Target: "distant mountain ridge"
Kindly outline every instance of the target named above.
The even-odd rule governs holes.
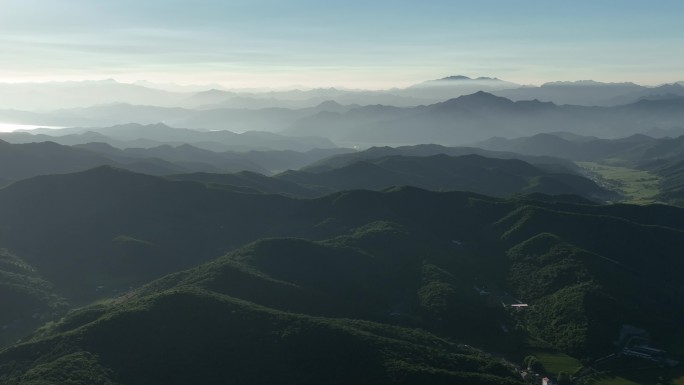
[[[335,100],[340,103],[364,105],[381,104],[404,106],[413,106],[438,102],[479,91],[493,92],[517,101],[537,99],[562,104],[609,106],[631,103],[643,97],[667,94],[661,87],[643,86],[628,82],[618,83],[607,83],[589,80],[548,82],[539,86],[521,85],[491,76],[470,77],[462,75],[450,75],[437,79],[429,80],[407,87],[376,91],[319,88],[300,90],[230,90],[217,84],[194,86],[185,86],[170,84],[158,84],[142,81],[129,84],[109,79],[77,82],[21,83],[0,83],[0,105],[7,109],[37,112],[64,109],[78,109],[100,104],[123,104],[165,107],[180,107],[193,110],[210,107],[235,109],[280,108],[309,108],[327,100]],[[66,125],[77,125],[82,124],[72,122]],[[672,82],[673,86],[683,82]],[[151,122],[136,121],[140,123],[157,123]]]
[[[657,159],[677,158],[684,155],[684,148],[682,144],[684,137],[670,138],[654,138],[646,135],[638,134],[616,139],[601,139],[593,137],[569,137],[561,133],[544,133],[528,137],[522,137],[513,139],[499,138],[494,138],[478,143],[480,147],[494,151],[506,151],[537,156],[556,156],[576,161],[595,161],[607,159],[619,159],[639,164]]]
[[[162,123],[148,124],[129,123],[107,127],[76,127],[56,129],[36,129],[24,132],[0,133],[0,139],[13,143],[27,143],[41,141],[51,141],[67,145],[84,144],[94,142],[105,142],[120,148],[142,147],[146,148],[159,146],[164,144],[177,145],[189,144],[209,150],[220,151],[236,150],[240,151],[253,150],[283,150],[306,151],[318,148],[332,148],[336,147],[330,140],[320,137],[295,137],[266,132],[251,131],[242,133],[237,133],[223,130],[219,131],[201,130],[172,127]]]
[[[464,190],[488,195],[505,197],[513,195],[539,192],[553,195],[562,194],[575,194],[593,199],[608,200],[614,195],[589,180],[577,175],[548,173],[525,162],[515,159],[494,159],[472,154],[455,157],[441,154],[423,157],[412,157],[395,155],[357,161],[340,167],[318,172],[300,171],[287,171],[274,177],[307,186],[328,188],[332,191],[364,188],[378,190],[394,186],[413,186],[435,191]]]
[[[240,152],[216,152],[185,144],[176,146],[164,145],[147,148],[134,148],[120,149],[103,142],[88,142],[88,139],[102,140],[99,134],[93,135],[86,133],[83,138],[86,143],[72,146],[60,145],[49,140],[69,137],[67,142],[74,140],[74,134],[63,137],[53,137],[27,136],[27,143],[13,144],[0,140],[0,186],[14,181],[40,175],[66,173],[82,171],[103,165],[115,166],[138,172],[156,175],[166,175],[197,172],[226,173],[245,171],[256,172],[267,175],[289,169],[296,169],[329,156],[345,153],[353,150],[333,148],[313,149],[301,152],[287,150],[277,151],[271,150]],[[0,134],[0,138],[7,136],[11,138],[24,138],[25,134]],[[33,142],[32,138],[46,140]]]
[[[660,100],[641,100],[633,104],[611,107],[562,106],[533,100],[514,102],[508,99],[480,91],[473,94],[462,96],[441,103],[410,108],[401,108],[381,106],[369,106],[353,109],[343,114],[320,114],[301,119],[284,133],[303,135],[318,135],[327,137],[339,144],[360,143],[367,145],[376,143],[398,145],[426,143],[436,143],[446,145],[456,145],[484,140],[494,136],[511,137],[532,135],[545,132],[564,131],[582,135],[592,135],[604,137],[623,137],[655,128],[670,128],[684,125],[684,98]]]
[[[114,122],[0,134],[0,385],[340,384],[428,384],[517,385],[557,375],[556,363],[566,361],[574,383],[588,384],[620,377],[635,383],[674,383],[682,371],[676,366],[684,349],[684,258],[684,134],[684,87],[677,83],[657,87],[591,81],[551,82],[538,87],[520,86],[492,77],[453,75],[401,89],[370,91],[329,88],[260,92],[166,86],[169,91],[113,81],[54,83],[43,97],[30,85],[17,85],[17,104],[30,103],[30,91],[36,91],[36,106],[63,91],[73,95],[57,102],[70,106],[56,111],[0,110],[0,115],[22,120]],[[660,204],[630,205],[611,190],[638,178]],[[659,348],[639,358],[623,354],[634,340],[624,336],[625,329],[636,330]],[[105,104],[82,106],[87,89],[107,91]],[[133,105],[125,99],[144,100],[158,96],[158,105]],[[228,132],[230,126],[275,131]],[[0,83],[0,106],[10,93]],[[594,166],[605,166],[606,175],[587,171]],[[611,184],[611,173],[629,175]],[[476,142],[481,148],[452,146]]]
[[[514,139],[492,138],[478,144],[484,148],[501,151],[513,151],[524,154],[537,155],[553,154],[556,156],[578,161],[603,163],[609,165],[618,165],[651,172],[657,180],[656,184],[659,191],[656,198],[660,201],[678,205],[684,204],[684,196],[682,192],[684,185],[684,136],[657,138],[639,134],[623,138],[610,140],[591,137],[579,137],[562,133],[542,134]]]
[[[473,154],[480,155],[484,157],[502,159],[519,159],[548,171],[555,171],[571,173],[575,170],[578,170],[577,166],[572,162],[551,156],[530,156],[512,152],[501,152],[488,150],[475,147],[448,147],[435,144],[420,144],[422,145],[391,147],[387,146],[379,147],[372,147],[366,150],[335,155],[325,158],[306,166],[303,170],[305,171],[318,172],[340,167],[357,161],[395,155],[412,156],[428,156],[442,154],[453,156],[459,156]]]
[[[262,105],[251,108],[224,106],[220,104],[213,105],[204,103],[200,106],[186,107],[174,107],[150,105],[139,105],[121,102],[91,105],[86,107],[33,112],[4,109],[0,111],[0,121],[13,123],[65,127],[103,127],[116,125],[137,124],[148,125],[160,123],[178,127],[185,127],[202,130],[225,130],[238,132],[251,131],[263,131],[276,132],[281,130],[298,119],[324,111],[347,111],[355,106],[344,106],[338,103],[328,103],[330,99],[326,98],[306,107],[288,108],[281,106]]]
[[[432,102],[441,101],[454,98],[460,96],[474,93],[480,91],[485,91],[489,92],[521,87],[520,85],[510,82],[505,81],[492,77],[484,77],[472,78],[462,75],[452,75],[440,79],[430,80],[410,86],[404,89],[394,90],[396,94],[426,99]]]

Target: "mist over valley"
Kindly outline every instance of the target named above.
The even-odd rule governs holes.
[[[302,1],[90,2],[77,0],[25,2],[9,0],[0,13],[0,311],[0,385],[276,384],[673,385],[684,384],[684,259],[684,61],[680,3],[556,3],[489,1],[481,3],[388,1],[335,3]]]

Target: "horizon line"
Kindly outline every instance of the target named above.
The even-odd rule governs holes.
[[[557,80],[533,83],[528,82],[518,83],[513,80],[508,80],[493,76],[448,75],[443,77],[434,79],[427,79],[416,82],[405,82],[391,86],[377,87],[370,87],[366,88],[341,84],[315,85],[294,84],[273,86],[231,86],[224,81],[206,82],[190,82],[184,81],[139,79],[135,80],[124,80],[120,77],[104,76],[100,78],[72,77],[55,77],[51,79],[39,78],[26,78],[22,79],[10,78],[0,78],[0,84],[13,84],[40,85],[74,83],[103,83],[108,82],[152,88],[156,86],[197,87],[204,87],[208,90],[214,89],[226,91],[246,91],[263,92],[324,89],[336,89],[350,91],[387,91],[395,89],[404,89],[427,82],[443,80],[452,77],[464,77],[463,81],[499,81],[511,84],[511,88],[539,87],[544,85],[557,83],[574,84],[588,83],[609,84],[634,84],[640,86],[652,88],[668,85],[681,84],[684,80],[677,80],[655,83],[638,83],[634,81],[606,81],[591,79]]]

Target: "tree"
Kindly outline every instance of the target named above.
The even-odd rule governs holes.
[[[568,385],[572,384],[572,382],[570,374],[564,371],[560,371],[558,374],[557,379],[559,385]]]
[[[527,368],[527,370],[531,370],[537,372],[542,372],[543,370],[543,366],[536,356],[534,356],[530,355],[530,356],[525,357],[523,361],[523,367]]]

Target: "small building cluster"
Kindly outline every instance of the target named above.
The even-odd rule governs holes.
[[[652,346],[649,333],[643,329],[628,325],[623,325],[617,344],[619,348],[618,355],[623,356],[633,357],[654,362],[672,367],[677,365],[678,361],[669,358],[666,351],[660,349]]]

